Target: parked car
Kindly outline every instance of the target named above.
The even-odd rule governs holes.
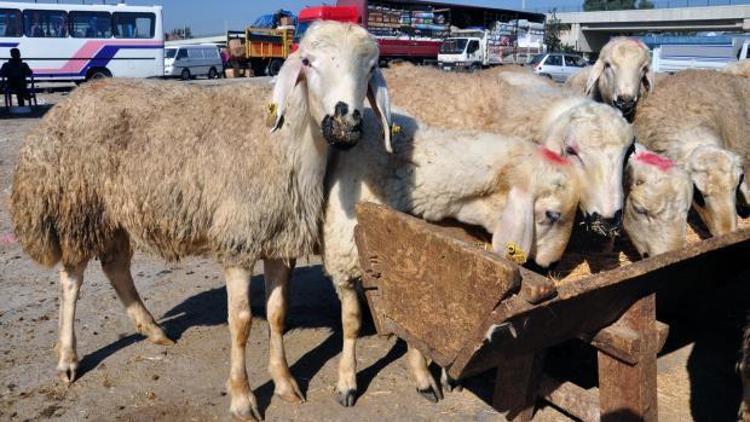
[[[186,46],[168,47],[165,49],[164,62],[164,77],[179,77],[184,80],[188,80],[200,76],[206,76],[211,79],[217,78],[223,69],[223,65],[218,47],[214,45],[184,45]]]
[[[548,77],[553,80],[559,82],[565,82],[571,76],[584,68],[588,64],[585,59],[578,55],[566,53],[543,53],[534,57],[530,63],[534,72],[539,75]]]

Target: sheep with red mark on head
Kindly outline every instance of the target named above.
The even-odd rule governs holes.
[[[457,128],[479,130],[511,136],[538,143],[561,155],[567,156],[587,183],[582,187],[580,206],[589,228],[596,233],[608,237],[618,234],[621,228],[622,210],[624,200],[622,178],[625,160],[632,147],[634,139],[632,128],[616,109],[581,95],[575,95],[526,72],[514,72],[489,71],[472,74],[450,73],[424,67],[403,65],[383,71],[391,89],[392,102],[421,121],[434,127]]]
[[[393,114],[394,122],[402,128],[394,140],[394,154],[390,155],[379,145],[364,140],[345,155],[336,153],[327,178],[327,202],[323,227],[323,255],[326,272],[332,277],[341,298],[344,333],[344,351],[341,358],[337,391],[340,403],[349,406],[355,401],[356,387],[355,343],[360,325],[361,316],[354,281],[362,275],[354,239],[354,229],[357,223],[355,207],[360,200],[380,203],[431,221],[452,218],[464,223],[482,227],[492,235],[492,247],[495,252],[522,264],[527,257],[544,267],[559,260],[569,240],[579,199],[580,183],[575,165],[569,159],[538,145],[511,137],[473,131],[448,130],[429,126],[403,114]],[[427,368],[424,358],[414,349],[409,350],[409,362],[419,391],[427,398],[436,401],[441,393]],[[373,122],[372,118],[365,120],[366,133],[371,131]]]
[[[684,246],[686,239],[688,224],[687,220],[692,201],[693,189],[689,175],[672,161],[665,157],[647,150],[642,145],[637,145],[635,153],[630,158],[626,167],[625,186],[626,196],[624,212],[624,228],[630,240],[643,257],[654,256]]]

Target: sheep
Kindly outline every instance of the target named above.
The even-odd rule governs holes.
[[[750,77],[750,59],[745,59],[727,65],[721,70],[722,72],[738,76]]]
[[[750,162],[750,144],[745,140],[750,127],[750,86],[745,78],[714,71],[700,70],[687,70],[666,78],[661,86],[639,106],[634,124],[638,140],[651,150],[669,157],[687,170],[695,184],[694,207],[713,235],[723,234],[736,229],[738,212],[741,216],[747,216],[750,191],[745,181],[744,163]]]
[[[633,147],[633,130],[619,112],[608,106],[582,96],[571,95],[536,76],[517,72],[482,72],[475,74],[448,74],[437,70],[405,65],[384,72],[392,92],[392,103],[427,124],[438,127],[453,127],[478,130],[514,136],[539,143],[560,154],[572,157],[575,164],[589,182],[583,186],[580,207],[590,228],[601,235],[610,236],[618,233],[621,225],[623,198],[622,177],[625,159]]]
[[[480,226],[492,234],[492,250],[522,264],[525,256],[531,257],[538,265],[546,267],[560,258],[571,234],[579,197],[579,181],[576,170],[569,160],[543,147],[518,139],[480,132],[449,130],[430,127],[404,114],[394,114],[394,122],[402,128],[395,142],[393,155],[386,154],[382,147],[363,141],[344,156],[335,153],[327,178],[327,198],[322,229],[322,254],[326,272],[332,278],[341,300],[344,346],[340,363],[336,397],[343,406],[352,406],[356,392],[356,369],[355,344],[360,325],[361,315],[353,281],[362,275],[354,240],[355,206],[360,201],[369,201],[388,205],[431,221],[453,218],[464,223]],[[417,350],[410,349],[409,362],[417,381],[417,389],[431,400],[437,400],[440,393],[426,367],[425,360]],[[372,121],[365,118],[365,130]]]
[[[586,95],[598,101],[611,105],[620,110],[628,121],[632,121],[638,102],[654,89],[654,76],[650,70],[651,60],[649,49],[640,40],[624,37],[614,37],[601,50],[598,58],[594,65],[586,68],[570,77],[565,85],[574,92]]]
[[[390,140],[390,112],[386,85],[378,68],[378,46],[365,30],[356,25],[329,22],[312,25],[300,43],[299,50],[287,59],[273,88],[252,84],[209,88],[156,81],[109,80],[91,82],[73,92],[68,100],[52,109],[25,142],[16,167],[11,196],[11,213],[16,235],[26,252],[36,261],[50,267],[62,261],[61,281],[62,289],[58,372],[65,383],[74,381],[78,365],[74,332],[75,306],[88,260],[97,257],[137,328],[157,344],[170,342],[141,301],[129,270],[133,244],[170,261],[193,255],[211,255],[223,266],[227,284],[229,329],[231,334],[231,371],[227,382],[231,415],[240,420],[261,419],[246,373],[245,350],[251,324],[249,279],[256,261],[264,258],[267,287],[267,310],[270,329],[269,371],[275,385],[275,394],[286,401],[299,402],[305,400],[289,370],[283,350],[284,312],[282,297],[296,256],[310,255],[318,242],[329,144],[344,149],[357,143],[362,134],[363,101],[367,95],[385,127],[385,142]],[[264,98],[272,98],[268,118],[272,131],[266,129]]]
[[[624,213],[624,229],[632,243],[643,257],[654,256],[684,246],[687,233],[687,220],[692,201],[693,187],[689,175],[672,161],[665,157],[649,151],[640,145],[636,145],[636,152],[627,163],[625,180],[626,194]]]

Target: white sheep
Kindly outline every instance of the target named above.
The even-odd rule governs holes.
[[[431,221],[453,218],[464,223],[480,226],[492,234],[492,248],[496,252],[507,256],[509,245],[515,245],[540,266],[547,266],[561,257],[570,236],[579,198],[579,184],[575,167],[565,158],[545,148],[519,139],[480,132],[447,130],[429,127],[403,114],[394,114],[394,122],[403,127],[394,144],[394,155],[387,155],[381,146],[364,141],[339,159],[334,158],[327,177],[328,194],[323,227],[323,255],[326,272],[331,276],[341,299],[344,345],[340,363],[337,389],[338,401],[345,406],[352,406],[356,392],[356,369],[355,344],[362,317],[353,282],[362,275],[353,233],[356,223],[355,206],[360,200],[385,204]],[[432,400],[436,400],[441,394],[428,370],[423,356],[415,349],[409,349],[409,361],[419,391]],[[371,120],[365,119],[366,133],[372,132]]]
[[[639,106],[634,124],[638,140],[651,150],[665,155],[687,170],[695,184],[694,206],[713,235],[724,234],[737,228],[737,214],[746,215],[750,196],[743,169],[743,162],[750,162],[750,145],[747,141],[747,135],[750,131],[750,85],[745,78],[714,71],[689,70],[680,72],[665,79],[661,86]]]
[[[594,65],[583,69],[569,78],[565,85],[574,92],[583,94],[619,109],[628,120],[632,121],[638,102],[654,89],[654,76],[650,70],[651,60],[649,49],[640,40],[624,37],[614,37],[601,50],[598,58]]]
[[[721,69],[722,72],[738,76],[742,76],[750,78],[750,59],[744,59],[727,65]]]
[[[362,133],[361,118],[366,95],[386,125],[386,140],[390,140],[390,114],[385,83],[378,69],[378,45],[361,26],[329,22],[311,25],[297,51],[285,62],[273,90],[252,83],[210,89],[155,81],[108,80],[89,83],[73,92],[69,99],[55,107],[29,136],[21,152],[13,181],[10,207],[16,235],[26,252],[39,262],[51,267],[62,260],[62,290],[58,372],[65,382],[73,382],[78,366],[74,328],[76,302],[88,261],[97,256],[138,330],[157,343],[169,342],[139,298],[130,273],[131,243],[172,261],[190,255],[213,255],[223,267],[227,285],[232,368],[227,383],[233,417],[244,420],[261,419],[246,373],[245,348],[251,325],[249,280],[256,260],[264,258],[267,284],[267,310],[270,329],[269,371],[275,385],[275,393],[284,400],[296,402],[304,400],[289,370],[283,350],[284,292],[296,256],[310,255],[318,242],[329,144],[346,149],[357,143]],[[380,137],[380,129],[371,125],[370,140]],[[268,111],[275,134],[263,124]],[[265,106],[269,98],[274,99],[269,109]]]
[[[586,217],[589,227],[603,235],[611,235],[619,231],[624,197],[622,179],[625,158],[633,146],[633,130],[617,110],[580,95],[574,95],[552,85],[538,77],[520,72],[492,72],[473,74],[448,73],[422,67],[403,65],[384,72],[389,85],[393,103],[426,124],[438,127],[473,129],[513,136],[538,143],[562,155],[569,156],[588,181],[582,188],[580,207]]]
[[[672,161],[665,157],[649,151],[640,145],[636,145],[636,152],[630,158],[626,167],[625,187],[626,195],[624,214],[624,228],[634,246],[643,257],[658,255],[685,245],[688,224],[687,220],[692,201],[693,187],[689,175]]]

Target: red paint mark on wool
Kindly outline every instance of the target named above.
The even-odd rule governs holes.
[[[654,166],[658,168],[662,171],[667,171],[674,166],[674,162],[667,158],[657,154],[650,152],[639,152],[635,155],[635,159],[640,162]]]
[[[540,147],[540,151],[544,159],[551,162],[562,165],[566,165],[570,162],[566,158],[544,147]]]

